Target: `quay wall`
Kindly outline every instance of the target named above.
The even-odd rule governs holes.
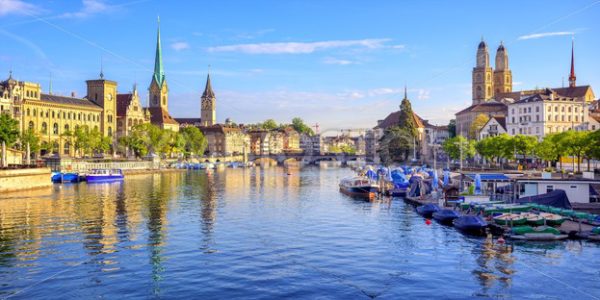
[[[51,170],[48,168],[34,168],[30,169],[0,170],[0,193],[8,192],[41,188],[48,188],[52,186],[52,183],[50,179],[51,175]]]

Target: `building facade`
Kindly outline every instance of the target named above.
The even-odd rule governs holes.
[[[202,126],[211,126],[216,124],[216,97],[211,85],[210,74],[208,74],[204,92],[201,97],[201,122]]]
[[[245,154],[249,152],[250,138],[239,127],[233,126],[228,126],[221,124],[217,124],[210,126],[201,126],[199,127],[206,139],[208,144],[207,150],[210,155],[232,155]]]
[[[150,121],[150,112],[142,107],[137,89],[137,85],[134,85],[131,93],[123,94],[117,94],[117,138],[119,137],[128,136],[134,126],[151,122]]]
[[[478,140],[490,137],[496,136],[507,133],[506,128],[506,117],[491,117],[482,128],[479,132]]]
[[[515,135],[519,134],[535,136],[540,140],[547,134],[561,132],[569,130],[588,130],[589,118],[588,104],[575,98],[562,96],[555,91],[548,89],[543,93],[535,94],[524,98],[510,105],[508,109],[507,126],[507,130],[510,135]]]

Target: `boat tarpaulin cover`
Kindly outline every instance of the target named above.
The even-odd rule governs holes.
[[[517,201],[519,203],[534,203],[556,207],[566,209],[571,209],[572,207],[567,195],[564,190],[557,189],[548,193],[532,196],[519,198]]]

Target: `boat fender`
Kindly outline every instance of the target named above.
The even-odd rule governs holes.
[[[426,225],[431,225],[431,223],[432,223],[430,219],[426,219],[425,222]]]

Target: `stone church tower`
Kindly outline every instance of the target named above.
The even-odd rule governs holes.
[[[501,43],[497,50],[495,59],[494,82],[494,86],[495,96],[498,97],[502,94],[512,92],[512,73],[509,66],[508,54],[502,42]]]
[[[205,89],[201,97],[201,122],[202,126],[211,126],[216,124],[216,97],[211,85],[210,74],[208,74]]]
[[[157,39],[154,72],[149,89],[150,102],[149,105],[151,107],[159,107],[164,109],[168,111],[168,88],[166,80],[163,66],[162,61],[162,56],[160,36],[160,20],[159,25],[157,33]]]
[[[94,102],[103,108],[100,123],[100,130],[104,136],[113,136],[116,131],[117,107],[116,109],[117,95],[117,82],[104,79],[104,75],[101,70],[99,79],[86,81],[87,87],[87,99]]]
[[[472,86],[473,104],[477,104],[488,100],[493,98],[493,82],[492,75],[493,71],[490,65],[489,59],[489,55],[486,43],[482,40],[478,46],[476,67],[473,70]]]

